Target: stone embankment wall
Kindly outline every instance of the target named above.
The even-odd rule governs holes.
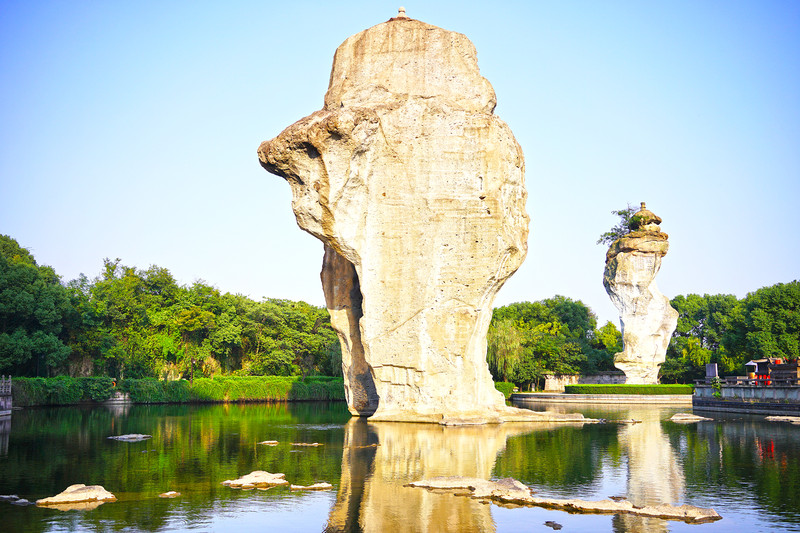
[[[0,376],[0,416],[5,416],[10,415],[12,407],[11,382],[11,377]]]
[[[716,399],[712,394],[716,391],[709,385],[697,385],[693,397],[693,409],[701,410],[766,414],[800,415],[800,387],[796,386],[723,386],[720,391],[721,397]]]
[[[600,372],[596,374],[583,376],[577,375],[545,375],[545,379],[544,392],[564,392],[566,385],[583,384],[624,384],[626,380],[624,372],[612,371],[610,372]]]

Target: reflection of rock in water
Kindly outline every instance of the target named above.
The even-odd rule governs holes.
[[[538,430],[549,431],[553,426],[546,424],[508,424],[460,427],[447,427],[431,424],[385,423],[369,423],[360,419],[353,419],[346,425],[339,494],[330,515],[326,531],[427,531],[482,532],[495,530],[490,506],[471,499],[406,487],[409,482],[440,476],[459,476],[489,479],[499,452],[503,450],[508,437]]]
[[[403,485],[415,480],[438,475],[462,475],[489,478],[498,449],[504,445],[505,437],[495,438],[490,430],[485,437],[485,428],[451,428],[428,424],[412,424],[392,423],[374,424],[353,418],[346,427],[340,487],[336,503],[331,513],[326,531],[471,531],[482,532],[495,530],[489,507],[469,498],[455,498],[451,495],[410,488]],[[367,446],[378,442],[377,448]]]
[[[660,411],[650,408],[641,409],[632,407],[624,411],[625,417],[643,421],[639,424],[621,426],[618,438],[622,450],[628,453],[628,499],[636,506],[657,505],[663,503],[679,504],[683,498],[685,486],[684,475],[669,441],[662,431]],[[628,515],[616,515],[613,521],[615,532],[631,533],[669,531],[668,522],[664,520]]]

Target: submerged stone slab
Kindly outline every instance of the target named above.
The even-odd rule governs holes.
[[[677,423],[691,423],[703,421],[710,421],[714,419],[688,413],[677,413],[671,417],[670,420]]]
[[[250,489],[258,487],[264,487],[290,484],[285,478],[285,474],[281,473],[271,473],[264,471],[254,471],[235,480],[225,480],[221,484],[232,488],[245,489]]]
[[[641,208],[633,217],[638,223],[634,231],[614,241],[607,252],[603,284],[613,303],[620,313],[623,339],[623,351],[615,354],[614,365],[626,374],[626,384],[657,384],[660,367],[665,360],[666,349],[677,324],[678,314],[669,304],[669,299],[660,292],[655,282],[655,278],[660,269],[662,259],[669,249],[668,234],[660,232],[661,219],[648,210],[642,201]]]
[[[408,486],[412,487],[454,491],[456,495],[461,494],[464,489],[468,490],[470,497],[490,500],[504,504],[524,505],[558,509],[570,512],[592,513],[627,514],[683,521],[690,523],[700,523],[718,520],[722,518],[714,509],[702,508],[685,504],[677,506],[670,504],[665,504],[646,506],[636,506],[628,500],[611,499],[596,501],[590,501],[575,499],[557,499],[534,496],[528,487],[513,478],[493,481],[470,478],[447,477],[411,482]]]
[[[502,394],[495,389],[486,362],[486,336],[496,292],[519,267],[527,254],[528,223],[523,154],[509,127],[493,113],[496,102],[491,84],[480,75],[474,45],[463,35],[402,16],[353,35],[337,49],[323,109],[299,121],[259,147],[259,160],[265,169],[286,179],[292,190],[292,207],[299,226],[325,243],[321,279],[332,323],[341,342],[346,395],[351,413],[381,420],[501,422],[508,411]]]
[[[145,440],[152,438],[152,435],[140,434],[124,434],[126,435],[112,436],[107,437],[108,439],[120,441],[125,442],[137,442]]]
[[[332,484],[325,482],[319,482],[311,485],[304,486],[300,485],[293,485],[295,484],[290,485],[290,490],[295,491],[312,490],[310,491],[317,490],[328,490],[332,489]]]

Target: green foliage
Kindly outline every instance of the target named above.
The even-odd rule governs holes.
[[[518,365],[523,353],[521,332],[516,326],[515,322],[509,319],[504,319],[491,322],[487,336],[487,360],[491,374],[504,381],[512,376]]]
[[[711,380],[711,387],[713,390],[712,396],[716,398],[721,398],[722,394],[722,380],[718,377],[713,377]]]
[[[505,398],[508,399],[513,392],[516,385],[510,382],[495,382],[494,384],[496,389],[504,394]]]
[[[186,380],[174,381],[163,381],[150,378],[125,380],[120,385],[121,389],[130,393],[132,401],[136,403],[230,402],[257,401],[345,400],[344,387],[342,378],[327,378],[321,377],[309,378],[272,376],[260,377],[251,376],[245,377],[196,378],[192,386]]]
[[[685,382],[704,377],[704,365],[711,362],[718,363],[723,373],[744,373],[744,364],[749,360],[772,357],[794,360],[800,355],[800,283],[794,281],[761,288],[738,301],[733,295],[698,295],[678,296],[671,301],[671,305],[679,312],[678,324],[668,349],[666,362],[662,367],[662,381],[675,382]]]
[[[545,373],[570,374],[605,370],[611,365],[611,356],[599,340],[596,328],[597,317],[584,303],[559,295],[537,302],[521,302],[495,309],[487,337],[487,359],[494,379],[498,381],[512,381],[524,389],[530,389],[543,380]]]
[[[180,287],[167,269],[156,266],[142,269],[123,265],[120,260],[105,259],[100,273],[93,281],[83,275],[64,286],[51,268],[38,266],[33,256],[10,237],[0,236],[0,371],[26,376],[55,374],[112,376],[118,379],[211,377],[229,375],[274,375],[291,376],[325,374],[341,377],[341,352],[338,338],[331,326],[327,310],[304,303],[273,299],[256,302],[240,295],[222,294],[215,288],[201,281]]]
[[[722,339],[722,344],[732,363],[740,367],[750,359],[777,357],[785,359],[797,359],[800,355],[800,282],[794,281],[788,283],[781,283],[749,293],[730,314],[727,322],[729,329]]]
[[[38,266],[29,252],[18,245],[17,241],[5,235],[0,235],[0,373],[13,373],[19,375],[46,375],[51,368],[58,367],[70,353],[70,348],[64,344],[65,336],[63,328],[72,312],[67,293],[59,278],[50,267]]]
[[[113,394],[115,387],[115,383],[113,379],[109,377],[85,377],[80,379],[82,383],[83,393],[83,397],[91,399],[100,402],[108,400]]]
[[[599,244],[609,245],[621,237],[625,236],[638,226],[640,222],[639,217],[635,216],[636,209],[628,203],[626,208],[619,210],[612,210],[611,213],[619,217],[619,222],[608,231],[602,234],[596,243]]]
[[[579,385],[565,385],[565,394],[624,394],[647,395],[679,395],[692,394],[694,390],[693,385],[675,384],[663,385],[633,385],[621,384],[617,385],[607,384],[583,384]]]
[[[77,403],[84,397],[84,387],[81,379],[64,376],[60,376],[52,378],[12,378],[12,390],[13,404],[17,406],[50,405],[68,405]]]

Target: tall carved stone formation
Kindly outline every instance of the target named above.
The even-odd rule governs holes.
[[[662,259],[668,250],[668,235],[660,231],[661,219],[646,208],[642,201],[641,210],[633,215],[634,228],[632,232],[614,241],[607,252],[603,282],[607,292],[620,314],[623,338],[623,351],[615,355],[614,365],[626,374],[626,384],[657,384],[660,366],[665,361],[665,355],[671,336],[677,325],[678,313],[670,306],[669,301],[657,288],[655,278],[660,268]]]
[[[528,223],[523,154],[509,127],[492,113],[497,102],[491,84],[480,75],[474,46],[465,36],[411,19],[401,11],[400,16],[349,37],[336,51],[323,108],[292,125],[257,150],[263,168],[288,180],[293,194],[292,206],[299,226],[324,242],[325,248],[321,277],[328,308],[341,342],[348,405],[352,414],[373,415],[373,419],[443,421],[454,419],[499,422],[505,409],[502,395],[495,390],[486,362],[486,336],[496,292],[521,264],[527,252]]]

